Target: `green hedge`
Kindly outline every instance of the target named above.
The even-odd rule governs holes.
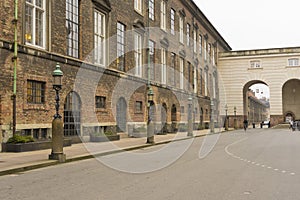
[[[8,139],[7,143],[17,144],[18,143],[25,143],[34,142],[34,139],[30,136],[24,136],[16,135]]]

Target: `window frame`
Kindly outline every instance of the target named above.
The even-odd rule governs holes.
[[[180,57],[179,65],[180,69],[179,68],[180,78],[180,89],[184,89],[184,58]]]
[[[167,25],[167,5],[165,1],[163,0],[161,2],[161,13],[160,17],[161,15],[160,24],[160,28],[165,31],[166,31]]]
[[[176,11],[172,8],[171,7],[170,14],[170,33],[173,35],[175,35],[175,19]]]
[[[183,44],[184,42],[184,20],[182,16],[180,16],[179,19],[179,42]]]
[[[153,20],[154,22],[155,18],[155,1],[153,0],[149,0],[148,4],[149,8],[149,14],[148,12],[149,16],[148,15],[149,19]]]
[[[161,73],[161,83],[163,84],[167,84],[167,50],[165,48],[161,48],[161,70],[162,68]]]
[[[106,46],[105,42],[106,34],[106,15],[102,12],[96,9],[94,9],[94,63],[103,67],[105,66],[106,60]],[[101,17],[101,21],[99,23],[99,16]],[[100,29],[100,33],[99,30],[99,28]],[[97,15],[97,19],[96,17]],[[100,28],[99,27],[100,24]],[[102,57],[102,61],[101,59]]]
[[[123,23],[119,22],[117,22],[117,64],[118,70],[123,71],[127,70],[125,68],[125,35],[126,27]]]
[[[45,49],[46,45],[46,17],[47,13],[46,6],[46,0],[43,0],[41,7],[35,4],[37,0],[32,0],[32,2],[28,2],[27,0],[25,2],[25,10],[24,23],[25,27],[24,34],[25,44],[28,45],[40,48]],[[41,33],[40,37],[42,37],[41,40],[41,44],[37,44],[36,42],[37,38],[35,37],[39,34],[35,33],[37,32],[36,27],[37,29],[37,21],[36,23],[37,17],[37,11],[41,11],[42,12],[41,23],[42,23],[41,28]],[[29,34],[27,32],[27,24],[29,23],[27,14],[27,8],[29,8],[30,6],[32,10],[31,15],[32,13],[31,20],[31,27],[30,29],[31,33],[30,37]],[[32,42],[28,42],[27,39],[30,38]]]
[[[289,58],[288,61],[288,66],[291,67],[299,66],[299,59],[297,58]]]
[[[135,67],[135,75],[139,77],[142,77],[142,62],[143,58],[142,53],[142,41],[143,43],[142,34],[140,33],[135,31],[134,34],[134,51]]]
[[[104,96],[95,96],[95,108],[98,109],[106,109],[106,97]]]
[[[134,10],[141,14],[142,14],[143,8],[142,10],[143,6],[143,1],[141,0],[134,0]]]
[[[150,63],[149,61],[150,67],[150,80],[155,81],[155,43],[154,41],[149,39],[148,43],[149,42],[148,46],[149,44],[149,53]]]
[[[42,81],[38,81],[29,79],[27,79],[27,100],[26,98],[27,104],[45,104],[45,100],[46,82]],[[38,92],[40,96],[37,95]],[[37,87],[40,86],[39,88]],[[31,99],[30,101],[28,100]]]

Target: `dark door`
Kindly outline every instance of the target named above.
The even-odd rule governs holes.
[[[70,92],[67,96],[65,101],[64,108],[64,136],[76,136],[80,135],[80,119],[81,112],[80,114],[81,109],[81,105],[79,96],[78,94],[74,92]]]

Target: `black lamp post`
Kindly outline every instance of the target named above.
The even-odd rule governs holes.
[[[63,152],[63,123],[61,118],[62,118],[59,114],[59,100],[60,100],[59,96],[59,92],[62,88],[62,81],[63,73],[60,68],[60,66],[57,62],[56,67],[56,69],[52,72],[53,78],[53,89],[55,90],[56,94],[55,98],[56,104],[55,102],[56,113],[52,122],[52,151],[50,155],[49,154],[49,159],[53,160],[57,160],[60,162],[65,162],[66,158],[66,156]]]
[[[226,103],[225,108],[225,130],[228,131],[228,120],[229,122],[227,115],[228,107]]]

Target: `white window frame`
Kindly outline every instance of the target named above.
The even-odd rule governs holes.
[[[166,20],[167,22],[166,15],[166,2],[163,0],[161,2],[161,16],[160,25],[162,26],[160,26],[162,30],[166,30]]]
[[[186,40],[187,46],[190,46],[190,27],[191,27],[189,23],[187,23],[186,30],[186,37],[187,35]]]
[[[288,59],[288,66],[299,66],[299,59],[297,58],[292,58]]]
[[[180,89],[184,89],[184,59],[182,58],[181,57],[179,62],[180,66]]]
[[[171,9],[170,14],[170,31],[172,35],[175,35],[175,10],[173,9]]]
[[[97,10],[94,10],[94,49],[95,47],[94,54],[94,63],[100,65],[104,67],[105,66],[106,58],[106,52],[105,37],[106,29],[105,14]],[[102,61],[101,59],[102,57]]]
[[[197,69],[194,65],[193,69],[194,67],[194,74],[193,81],[194,89],[194,93],[197,93]]]
[[[180,43],[184,44],[182,43],[184,43],[183,39],[184,41],[184,30],[183,32],[184,21],[182,16],[180,16],[179,19],[179,39]]]
[[[167,80],[167,72],[166,74],[167,68],[166,70],[167,66],[167,52],[165,48],[161,48],[161,70],[162,68],[161,73],[161,82],[162,84],[166,84]]]
[[[204,60],[206,61],[208,56],[207,55],[207,51],[208,53],[207,48],[208,44],[207,46],[207,41],[208,40],[204,39]]]
[[[204,95],[207,96],[208,96],[208,72],[209,71],[205,70],[204,79],[205,88],[205,92]]]
[[[134,35],[134,47],[135,63],[135,75],[139,77],[142,77],[142,34],[141,34],[137,32],[135,32]]]
[[[134,9],[141,14],[142,13],[142,9],[143,3],[142,5],[142,0],[134,0]]]
[[[194,53],[197,53],[197,34],[196,30],[194,30],[193,37],[194,51]]]
[[[118,69],[122,71],[125,71],[125,25],[122,23],[121,22],[117,22],[117,60]],[[122,67],[120,64],[120,59],[122,59]]]
[[[250,68],[254,69],[257,68],[261,68],[261,64],[260,60],[254,60],[250,61]]]
[[[198,37],[199,45],[199,54],[202,55],[202,47],[203,49],[202,44],[203,40],[202,35],[199,34],[199,39]]]
[[[155,20],[155,13],[154,15],[155,11],[155,1],[153,0],[149,0],[149,6],[148,4],[149,8],[149,19],[154,20]]]
[[[31,24],[32,25],[31,30],[32,35],[27,35],[25,29],[25,41],[28,39],[26,38],[31,38],[31,42],[27,42],[26,41],[26,45],[30,45],[44,49],[46,45],[46,0],[43,0],[42,5],[42,7],[37,6],[36,4],[36,0],[32,0],[32,2],[27,2],[27,0],[25,4],[26,9],[27,7],[31,7],[32,11]],[[37,35],[36,31],[36,27],[37,25],[36,20],[37,10],[41,11],[43,13],[41,21],[42,21],[42,31],[41,35],[42,39],[41,44],[36,44],[36,35]],[[25,26],[27,25],[25,21]],[[26,19],[25,20],[26,22]]]

